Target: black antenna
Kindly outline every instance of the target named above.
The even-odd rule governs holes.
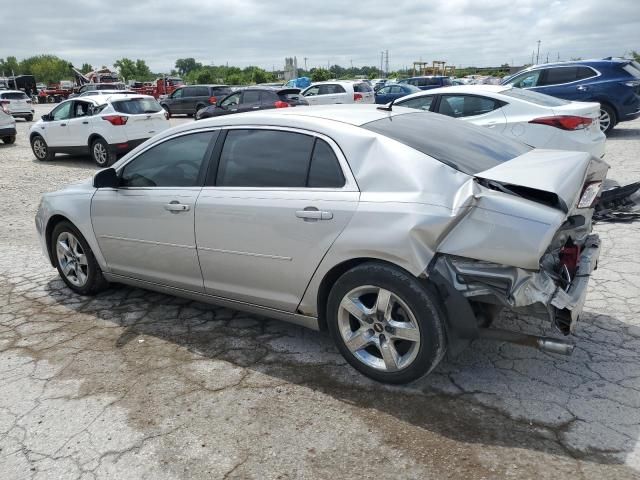
[[[377,107],[378,110],[388,111],[392,111],[392,108],[394,103],[396,99],[394,99],[387,105],[382,105]]]

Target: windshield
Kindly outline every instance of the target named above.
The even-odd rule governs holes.
[[[162,110],[162,108],[156,100],[152,98],[133,98],[129,99],[116,101],[112,103],[114,109],[120,113],[133,114],[155,113]]]
[[[524,90],[516,87],[499,92],[503,95],[526,101],[537,105],[549,107],[556,107],[569,104],[570,102],[565,100],[529,90]]]
[[[528,152],[531,147],[493,132],[487,129],[441,115],[428,112],[413,113],[391,116],[362,125],[361,127],[393,139],[419,151],[453,168],[469,175],[474,175]]]

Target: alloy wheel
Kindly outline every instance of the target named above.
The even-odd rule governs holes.
[[[33,143],[33,150],[35,154],[38,159],[42,159],[46,158],[47,152],[47,147],[43,140],[40,138],[36,138]]]
[[[409,366],[415,359],[420,349],[420,330],[415,316],[406,303],[391,291],[381,288],[369,285],[355,288],[346,294],[340,303],[338,311],[338,328],[345,345],[359,361],[372,368],[387,372],[399,371]]]
[[[611,117],[609,113],[604,109],[600,109],[600,113],[599,122],[601,131],[606,132],[610,125],[611,121]]]
[[[108,154],[107,150],[104,145],[100,142],[96,142],[93,147],[94,158],[97,164],[101,166],[106,165],[108,160]]]
[[[71,232],[63,231],[59,235],[56,241],[56,250],[58,262],[61,269],[62,273],[69,282],[75,286],[82,287],[86,284],[88,278],[89,270],[88,263],[86,255],[79,241]]]

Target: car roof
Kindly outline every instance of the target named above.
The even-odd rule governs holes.
[[[229,87],[229,85],[223,84],[196,84],[192,85],[184,85],[179,88],[192,87]]]
[[[0,89],[0,93],[22,93],[24,94],[25,92],[21,90],[16,90],[2,89],[1,91]]]
[[[594,67],[601,66],[610,66],[614,64],[624,64],[630,62],[630,60],[621,58],[607,58],[605,59],[596,59],[580,60],[570,61],[554,62],[543,64],[533,65],[516,73],[520,73],[526,71],[543,68],[570,66],[590,66]]]
[[[115,93],[110,95],[100,95],[79,97],[75,97],[68,100],[67,101],[77,100],[93,102],[96,105],[101,105],[120,100],[129,99],[145,98],[146,99],[156,99],[152,96],[135,93]]]

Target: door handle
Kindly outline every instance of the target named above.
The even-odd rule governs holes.
[[[260,106],[255,106],[253,107],[251,108],[253,109],[260,109]]]
[[[326,211],[321,211],[314,207],[307,207],[303,210],[299,210],[295,212],[297,218],[305,219],[305,221],[328,220],[333,219],[333,213]]]
[[[67,125],[66,123],[61,123],[60,126],[63,127]]]
[[[190,210],[190,205],[184,204],[182,204],[177,201],[173,201],[168,204],[164,205],[165,210],[166,210],[172,213],[177,213]]]
[[[588,91],[589,89],[589,87],[587,86],[581,85],[577,87],[577,90],[582,91]]]
[[[89,124],[89,122],[88,121],[84,121],[81,123],[85,124]]]

